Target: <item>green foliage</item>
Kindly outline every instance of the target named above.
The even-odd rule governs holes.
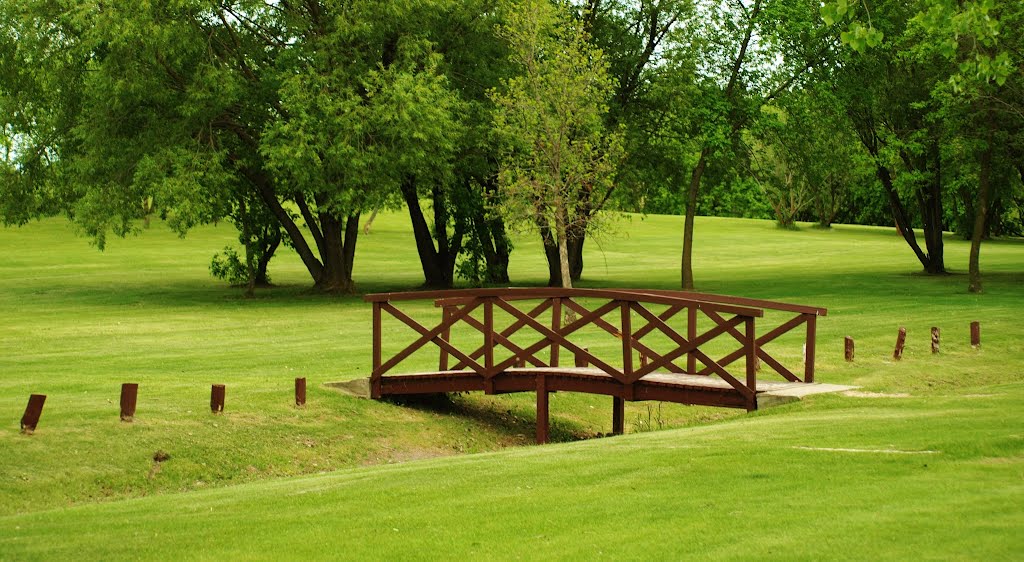
[[[223,252],[214,254],[210,264],[210,272],[213,277],[224,280],[233,285],[239,285],[248,283],[250,277],[248,267],[244,262],[244,258],[240,258],[236,250],[230,246],[225,246]]]
[[[872,24],[867,0],[860,0],[859,4],[867,18],[867,22],[862,22],[859,18],[858,8],[856,0],[852,3],[848,0],[837,0],[833,2],[826,2],[822,4],[820,10],[822,18],[826,25],[832,26],[842,22],[846,22],[846,28],[839,33],[841,41],[856,51],[862,53],[881,44],[885,36],[883,32]]]
[[[570,283],[565,248],[569,228],[596,229],[595,217],[577,206],[575,202],[588,198],[590,193],[605,191],[612,180],[622,152],[621,134],[605,130],[604,116],[608,109],[607,103],[612,93],[612,83],[601,53],[590,45],[580,25],[542,0],[527,0],[507,6],[507,20],[498,33],[509,42],[512,60],[519,74],[505,81],[502,88],[491,93],[495,104],[495,133],[505,146],[498,182],[503,191],[502,214],[506,217],[551,229],[562,252],[562,283]]]

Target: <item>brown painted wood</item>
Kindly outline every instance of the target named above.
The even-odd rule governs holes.
[[[296,406],[304,406],[306,403],[306,378],[301,377],[299,378],[295,378],[295,402]]]
[[[493,375],[494,359],[494,316],[493,312],[494,306],[494,300],[489,298],[484,300],[484,329],[483,333],[484,337],[484,367],[488,376]]]
[[[697,307],[688,307],[687,324],[687,339],[691,341],[697,337]],[[692,352],[687,354],[687,373],[697,373],[696,361],[696,357]]]
[[[517,320],[496,335],[496,341],[514,350],[523,348],[513,347],[510,338],[524,327],[527,324],[521,320]],[[547,300],[534,307],[531,311],[527,313],[530,317],[536,319],[553,305],[553,300]],[[466,316],[463,321],[481,331],[483,324],[476,320],[471,316]],[[484,346],[480,346],[468,355],[473,359],[476,360],[484,356]],[[466,368],[466,364],[458,363],[451,369],[458,370]],[[537,358],[531,357],[530,361],[539,366],[544,364]]]
[[[120,421],[129,423],[133,421],[136,411],[137,403],[138,383],[122,383],[121,388],[119,405],[120,407]]]
[[[970,333],[971,345],[974,349],[980,347],[981,343],[981,337],[980,322],[976,321],[972,321],[970,325]]]
[[[776,301],[715,294],[686,291],[666,290],[645,290],[631,290],[638,294],[652,294],[666,296],[676,296],[680,298],[706,302],[736,305],[755,308],[767,309],[804,314],[812,314],[818,316],[827,316],[827,308],[792,304]]]
[[[449,369],[449,355],[446,349],[442,348],[439,349],[439,371],[445,371]],[[453,307],[449,306],[445,306],[442,310],[442,322],[447,322],[453,314]],[[451,331],[450,326],[442,332],[442,338],[446,341],[450,341],[451,337]]]
[[[755,322],[754,318],[744,318],[746,338],[745,339],[745,359],[746,381],[746,387],[756,394],[756,345]],[[756,409],[756,401],[753,401],[751,409]]]
[[[548,287],[544,288],[468,289],[436,291],[402,292],[369,294],[364,296],[364,302],[392,302],[410,300],[433,300],[446,304],[459,301],[448,299],[498,297],[505,301],[553,298],[583,298],[637,301],[667,305],[676,304],[701,308],[711,308],[723,313],[745,315],[759,317],[765,313],[760,308],[737,305],[724,299],[720,302],[697,300],[674,295],[667,291],[650,291],[589,289]]]
[[[537,409],[536,424],[536,440],[537,444],[544,444],[549,442],[549,393],[546,385],[547,381],[545,376],[541,375],[536,375],[536,405]]]
[[[846,362],[853,362],[855,355],[855,344],[854,339],[850,336],[845,336],[844,355]]]
[[[623,373],[628,378],[632,376],[634,371],[633,366],[633,358],[631,310],[628,302],[622,301],[617,301],[620,307],[621,334],[623,369]]]
[[[806,324],[806,331],[804,347],[805,351],[804,364],[804,373],[803,382],[810,383],[814,382],[816,356],[816,325],[817,315],[813,314],[803,314]]]
[[[615,435],[622,435],[624,432],[624,411],[625,401],[622,397],[615,396],[613,399],[613,411],[612,434]]]
[[[899,327],[898,333],[893,355],[893,359],[897,361],[901,361],[903,354],[905,345],[906,337],[907,332],[905,327]]]
[[[382,325],[381,302],[373,302],[372,307],[372,361],[371,384],[371,397],[379,400],[382,396],[381,379],[383,372],[381,368],[382,364]]]
[[[562,311],[562,299],[557,297],[552,299],[552,310],[551,327],[552,331],[557,332],[561,331]],[[560,347],[557,342],[552,341],[550,349],[550,365],[558,367],[560,358]]]
[[[224,410],[226,389],[224,384],[214,384],[211,388],[211,398],[210,405],[212,413],[222,413]]]
[[[28,401],[26,408],[20,422],[20,428],[22,433],[31,434],[36,430],[47,396],[42,394],[31,394]]]
[[[755,319],[763,316],[763,310],[737,305],[741,302],[698,301],[667,293],[655,295],[640,291],[540,288],[536,289],[480,289],[446,292],[402,293],[367,296],[374,306],[374,372],[370,375],[374,397],[392,394],[482,390],[487,393],[538,392],[538,422],[547,421],[548,392],[563,390],[613,395],[613,430],[616,425],[616,408],[627,400],[668,399],[675,402],[755,409],[757,389],[756,373],[761,360],[789,380],[801,380],[763,350],[763,345],[805,323],[807,348],[804,379],[813,379],[814,345],[817,318],[824,310],[810,308],[758,338]],[[606,362],[572,341],[574,333],[591,325],[620,340],[622,351],[618,361]],[[411,375],[385,374],[416,351],[433,343],[441,351],[440,367],[449,367],[454,356],[455,368]],[[410,344],[388,357],[383,357],[381,327],[383,311],[420,335]],[[440,324],[433,326],[416,321],[389,301],[429,299],[442,308]],[[450,341],[455,325],[475,329],[482,335],[483,343],[467,354]],[[736,351],[717,362],[706,353],[705,345],[721,337],[740,344]],[[701,363],[703,376],[679,379],[658,369],[682,370],[673,362],[685,356],[690,373]],[[687,316],[686,337],[669,325],[669,320],[685,308]],[[580,368],[559,368],[558,357],[563,348],[579,360]],[[535,342],[522,347],[510,339],[521,331],[537,335]],[[663,353],[663,342],[653,347],[640,340],[651,333],[672,343]],[[744,376],[732,373],[726,367],[741,357],[745,358]],[[698,309],[713,323],[701,333],[696,321]],[[511,325],[496,325],[495,306],[507,314]],[[573,297],[607,301],[591,310]],[[603,318],[619,307],[618,326]],[[564,323],[563,307],[580,315]],[[538,441],[547,439],[544,423],[538,423]],[[551,358],[546,366],[538,354],[550,348]],[[518,309],[515,301],[541,300]],[[551,308],[550,327],[540,316]],[[470,314],[483,305],[482,321]],[[665,306],[659,314],[650,309],[649,305]],[[636,324],[634,314],[646,322]]]
[[[939,327],[931,327],[931,350],[933,354],[938,354],[940,351],[940,342],[941,332]]]
[[[588,359],[589,355],[589,348],[583,348],[583,352],[574,354],[574,363],[575,367],[580,368],[589,368],[589,363]]]

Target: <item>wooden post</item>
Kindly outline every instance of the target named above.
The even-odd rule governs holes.
[[[893,358],[894,360],[898,361],[902,359],[905,344],[906,334],[906,327],[900,327],[898,333],[897,339],[894,351]]]
[[[214,384],[211,388],[211,400],[210,405],[212,413],[220,413],[224,411],[225,395],[225,385],[219,384]]]
[[[938,354],[940,351],[940,334],[941,336],[940,328],[936,327],[931,327],[931,350],[933,354]]]
[[[746,386],[755,393],[755,401],[756,399],[756,377],[755,360],[757,355],[755,325],[755,321],[753,317],[748,317],[744,319],[745,327],[745,336],[744,340],[745,356]]]
[[[624,407],[625,401],[622,397],[615,396],[613,399],[613,412],[612,435],[622,435],[624,432]]]
[[[561,313],[562,306],[561,299],[556,297],[552,299],[552,311],[551,328],[553,332],[559,332],[561,325]],[[553,341],[551,345],[550,356],[550,362],[549,366],[554,367],[558,367],[559,365],[560,345]]]
[[[488,378],[494,375],[494,336],[493,299],[487,298],[484,303],[484,365]]]
[[[537,444],[544,444],[548,442],[549,438],[549,396],[546,385],[546,379],[544,375],[537,375],[536,380],[536,405],[537,409],[536,422],[536,440]]]
[[[449,355],[447,349],[439,346],[440,350],[439,365],[439,371],[447,371],[449,366]],[[442,312],[442,322],[447,322],[453,314],[451,306],[444,306]],[[450,327],[442,331],[442,339],[450,342],[451,331]]]
[[[621,306],[621,325],[623,361],[623,372],[627,377],[631,377],[633,373],[632,334],[631,321],[631,310],[627,301],[622,301]]]
[[[38,394],[31,394],[24,413],[20,423],[21,432],[27,434],[32,434],[36,429],[46,399],[46,395]]]
[[[853,337],[849,336],[845,336],[845,347],[844,354],[846,362],[853,362],[855,355],[855,343]]]
[[[306,405],[306,379],[303,377],[299,378],[295,378],[295,404],[300,407]]]
[[[138,383],[123,383],[121,386],[120,401],[120,420],[124,422],[132,422],[136,411],[138,386]]]
[[[371,387],[371,396],[374,400],[382,398],[382,374],[380,370],[382,366],[382,311],[380,302],[374,302],[372,312],[372,360]]]
[[[575,367],[580,368],[585,368],[589,367],[588,359],[586,354],[590,352],[588,348],[583,348],[583,353],[575,353]]]
[[[688,315],[687,326],[687,341],[693,341],[697,336],[697,309],[695,305],[690,305],[687,310]],[[691,352],[687,354],[687,367],[686,372],[689,374],[697,374],[696,363],[697,359],[695,353]]]
[[[976,321],[972,321],[970,325],[971,346],[976,349],[976,348],[980,347],[981,343],[980,322]]]
[[[805,361],[804,383],[814,383],[814,376],[816,356],[816,324],[817,316],[813,314],[806,314],[806,321]]]

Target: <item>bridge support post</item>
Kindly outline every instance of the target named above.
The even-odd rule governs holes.
[[[549,437],[549,394],[547,388],[545,375],[538,375],[536,378],[536,400],[537,404],[536,427],[536,444],[547,444]]]
[[[613,399],[613,411],[612,434],[615,435],[622,435],[624,432],[624,407],[625,401],[622,397],[615,396]]]

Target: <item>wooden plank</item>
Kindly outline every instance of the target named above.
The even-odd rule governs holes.
[[[537,410],[536,425],[536,440],[537,444],[544,444],[548,442],[549,438],[549,396],[546,384],[546,377],[543,375],[536,375],[536,406]]]
[[[441,303],[457,302],[446,299],[494,297],[507,301],[549,298],[588,298],[614,300],[641,301],[656,304],[694,306],[701,308],[709,308],[725,313],[759,317],[763,316],[763,311],[758,308],[738,305],[728,302],[715,302],[685,298],[666,291],[644,291],[604,289],[588,289],[548,287],[544,288],[467,289],[457,290],[402,292],[367,294],[363,297],[365,302],[388,302],[410,300],[437,300]]]
[[[625,400],[622,398],[617,396],[613,398],[613,411],[612,434],[615,435],[622,435],[624,432],[624,410]]]

